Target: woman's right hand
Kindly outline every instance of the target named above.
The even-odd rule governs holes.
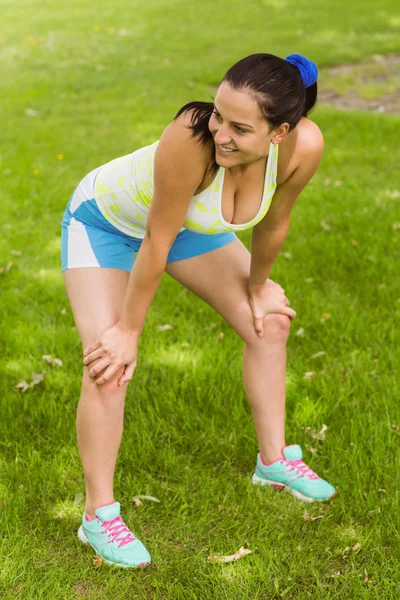
[[[137,333],[129,331],[122,330],[117,323],[108,329],[92,344],[84,350],[84,365],[88,367],[90,377],[94,378],[97,385],[102,385],[109,381],[122,366],[124,370],[118,381],[119,386],[131,380],[137,364],[138,341],[139,337]]]
[[[249,286],[249,302],[252,312],[255,331],[259,337],[262,337],[264,330],[264,316],[274,313],[286,315],[291,319],[296,319],[296,311],[289,307],[290,303],[283,290],[280,285],[268,280],[265,284],[253,286]]]

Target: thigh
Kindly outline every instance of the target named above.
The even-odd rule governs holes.
[[[70,269],[63,272],[64,282],[76,325],[82,344],[82,350],[91,344],[107,329],[115,324],[119,319],[124,303],[130,273],[119,269],[95,267]],[[105,391],[110,388],[114,388],[116,383],[123,371],[122,367],[107,384],[101,387]],[[84,367],[84,373],[83,384],[98,387],[88,375],[88,367]],[[125,392],[127,385],[119,387],[121,394]]]
[[[240,240],[236,239],[227,245],[201,255],[169,264],[166,268],[167,273],[214,308],[233,328],[246,342],[257,342],[258,338],[254,329],[252,312],[249,304],[247,288],[250,274],[251,254]],[[266,320],[266,332],[268,332],[268,321],[275,326],[276,322],[287,329],[290,319],[284,315],[267,315]]]

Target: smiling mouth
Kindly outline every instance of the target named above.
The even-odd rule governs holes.
[[[216,144],[216,146],[220,152],[227,154],[230,154],[235,152],[238,151],[234,149],[221,147],[220,145]]]

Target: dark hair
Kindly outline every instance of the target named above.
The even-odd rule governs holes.
[[[254,97],[257,102],[263,116],[273,129],[285,122],[289,123],[289,132],[295,128],[302,117],[306,117],[316,104],[317,96],[317,82],[306,88],[302,80],[299,68],[293,64],[273,54],[259,53],[245,57],[232,66],[226,73],[221,82],[225,81],[236,90],[248,90]],[[213,102],[202,102],[197,101],[188,103],[181,108],[175,116],[174,121],[183,113],[193,109],[191,124],[188,128],[192,130],[192,136],[198,138],[200,143],[205,144],[211,139],[212,135],[208,128],[208,122],[214,107]]]

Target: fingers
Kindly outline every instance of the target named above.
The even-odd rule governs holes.
[[[263,329],[264,317],[260,317],[262,318],[255,318],[254,320],[254,324],[255,330],[258,336],[261,337],[262,337],[263,333]]]
[[[102,385],[108,382],[115,374],[121,367],[121,365],[109,365],[107,369],[105,371],[99,378],[95,380],[96,385]]]
[[[84,356],[86,356],[95,350],[97,350],[100,346],[100,341],[95,341],[91,346],[87,347],[84,351]]]
[[[104,351],[100,346],[100,348],[85,355],[84,356],[83,364],[86,366],[93,362],[95,360],[102,357],[104,353]]]
[[[119,386],[124,384],[128,382],[132,379],[136,366],[136,361],[126,366],[125,370],[123,374],[120,378],[118,382]]]
[[[88,367],[89,369],[89,375],[91,378],[95,378],[100,372],[107,368],[110,364],[110,358],[106,356],[102,359],[97,361],[97,362],[94,366]]]

